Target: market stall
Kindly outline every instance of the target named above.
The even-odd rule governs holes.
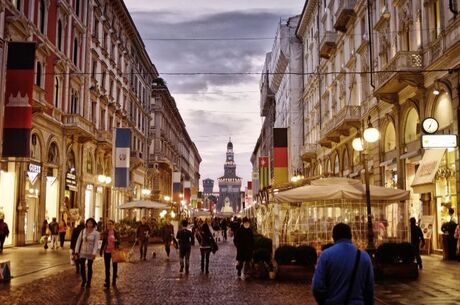
[[[272,235],[276,246],[284,244],[298,245],[305,244],[313,245],[319,250],[323,245],[332,242],[332,229],[335,224],[341,222],[349,224],[352,229],[354,243],[363,249],[367,244],[367,213],[365,196],[366,192],[365,186],[358,180],[342,178],[324,178],[314,180],[308,185],[273,193],[274,201],[263,210],[258,211],[265,220],[263,229],[268,236]],[[387,188],[371,185],[370,190],[374,235],[376,246],[385,241],[400,241],[407,240],[408,234],[408,209],[405,201],[409,199],[409,191]]]

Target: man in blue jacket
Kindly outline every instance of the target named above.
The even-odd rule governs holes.
[[[364,251],[360,251],[352,244],[351,239],[352,238],[351,229],[347,224],[340,223],[334,226],[332,234],[335,244],[322,252],[319,258],[313,278],[313,293],[318,304],[331,305],[370,305],[374,304],[374,278],[372,262],[368,254]]]

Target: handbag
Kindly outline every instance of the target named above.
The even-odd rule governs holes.
[[[214,238],[211,237],[211,251],[214,255],[218,250],[219,249],[217,244]]]
[[[128,262],[130,257],[129,253],[130,252],[125,249],[113,249],[112,252],[112,261],[115,263],[119,263]]]

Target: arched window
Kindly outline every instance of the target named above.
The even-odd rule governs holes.
[[[52,142],[48,150],[48,163],[59,165],[59,159],[58,150],[57,146],[55,142]]]
[[[407,116],[406,121],[404,135],[405,144],[412,142],[416,140],[417,132],[417,127],[419,123],[419,116],[415,108],[412,108],[409,112]]]
[[[339,156],[337,152],[335,156],[334,167],[334,176],[340,176],[340,165]]]
[[[69,113],[75,114],[78,113],[78,106],[79,98],[78,93],[76,90],[72,90],[69,108]]]
[[[62,51],[62,41],[63,27],[62,22],[59,18],[57,26],[57,46],[60,51]]]
[[[77,67],[78,65],[78,42],[77,38],[74,38],[74,42],[73,55],[73,62]]]
[[[40,87],[41,87],[41,83],[42,69],[41,63],[38,61],[37,60],[36,67],[36,71],[35,84]]]
[[[44,0],[40,0],[39,9],[39,22],[38,27],[39,25],[39,31],[43,34],[45,34],[45,24],[46,7],[45,7],[46,5]]]
[[[76,169],[76,161],[75,154],[74,154],[73,150],[69,150],[68,154],[67,155],[67,172],[70,172],[75,173]]]
[[[439,129],[441,130],[450,126],[453,122],[453,110],[451,100],[449,94],[445,92],[443,92],[438,98],[435,105],[436,105],[434,111],[434,118],[438,121],[439,125]]]
[[[388,152],[393,150],[396,149],[396,134],[394,125],[391,121],[387,126],[385,131],[384,140],[384,152]]]
[[[54,97],[54,106],[57,108],[59,108],[59,101],[60,87],[60,83],[58,77],[55,77]]]
[[[31,144],[30,155],[31,159],[33,159],[37,161],[41,161],[41,150],[39,138],[34,132],[31,137]]]

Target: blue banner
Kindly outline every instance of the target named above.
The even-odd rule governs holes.
[[[115,159],[114,186],[118,188],[125,188],[129,186],[129,176],[130,158],[131,136],[131,128],[115,128],[115,144],[114,157]]]

